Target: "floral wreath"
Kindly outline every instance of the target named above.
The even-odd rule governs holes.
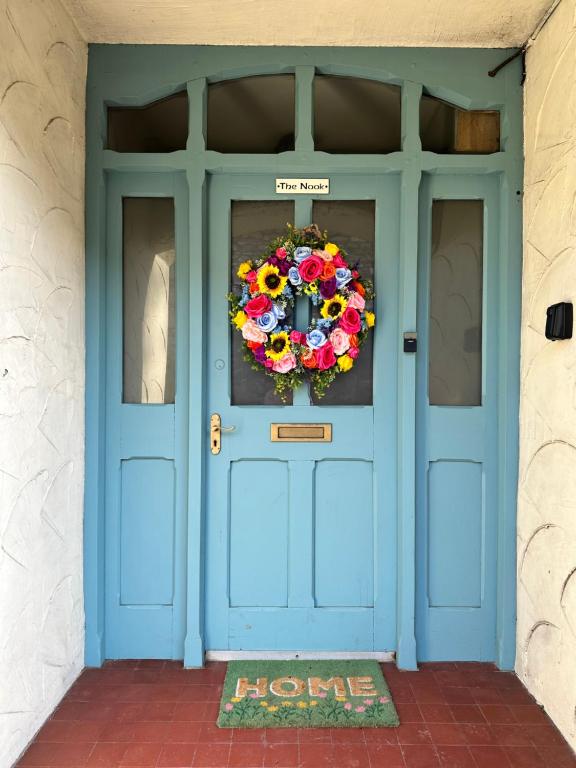
[[[284,400],[286,391],[297,389],[308,371],[316,395],[321,398],[337,375],[352,369],[370,329],[374,325],[375,316],[365,305],[375,297],[371,283],[361,278],[357,264],[351,264],[345,251],[329,240],[327,232],[322,232],[313,224],[299,230],[288,224],[288,233],[271,241],[262,257],[241,263],[237,273],[242,282],[239,292],[229,294],[231,323],[242,333],[246,359],[253,367],[273,377],[277,394]],[[318,310],[305,333],[294,329],[289,323],[298,296],[306,296]]]

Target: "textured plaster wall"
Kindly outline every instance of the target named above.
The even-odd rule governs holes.
[[[83,472],[83,395],[84,357],[83,334],[83,174],[86,47],[59,0],[0,0],[0,768],[6,768],[15,760],[82,668],[83,658],[82,545]]]
[[[528,52],[528,74],[525,91],[525,248],[523,286],[523,311],[520,474],[518,526],[518,628],[517,673],[542,705],[576,749],[576,339],[551,343],[544,336],[546,306],[562,300],[576,301],[576,0],[564,0]]]

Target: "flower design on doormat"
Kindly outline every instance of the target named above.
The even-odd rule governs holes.
[[[263,256],[241,263],[236,274],[241,282],[238,290],[229,294],[231,323],[242,335],[246,362],[274,379],[276,392],[285,401],[287,391],[296,389],[303,381],[306,375],[310,376],[315,393],[320,398],[337,376],[352,369],[375,321],[375,314],[367,308],[374,298],[372,284],[361,276],[358,267],[340,246],[330,241],[328,234],[313,224],[300,230],[288,224],[287,233],[269,243]],[[305,296],[316,309],[306,332],[294,329],[290,322],[296,299]]]

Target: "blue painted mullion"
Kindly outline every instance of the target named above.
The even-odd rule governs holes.
[[[422,93],[422,85],[411,81],[407,81],[403,84],[402,91],[401,112],[402,148],[403,152],[412,154],[421,152],[420,126],[419,125],[420,102]]]
[[[206,79],[202,77],[192,80],[187,83],[188,102],[189,109],[188,116],[189,120],[188,125],[188,137],[186,147],[187,153],[201,153],[205,151],[206,144],[207,98],[207,88]],[[180,162],[182,153],[180,152],[171,153],[171,157],[177,155],[176,160]]]
[[[289,461],[289,517],[288,570],[288,607],[307,607],[311,608],[315,607],[314,588],[314,514],[315,502],[314,477],[316,461]]]
[[[295,112],[295,147],[296,151],[312,152],[314,150],[313,127],[313,85],[315,73],[315,66],[302,65],[295,68],[296,79]]]
[[[204,585],[203,570],[200,566],[204,557],[204,502],[205,468],[207,445],[206,437],[207,427],[205,376],[207,335],[206,330],[206,308],[208,284],[205,254],[205,170],[200,167],[187,172],[189,192],[189,256],[190,260],[189,279],[189,338],[194,347],[189,353],[189,413],[188,430],[189,450],[188,473],[187,604],[186,637],[184,651],[184,664],[188,667],[202,666],[204,659]]]
[[[416,520],[415,511],[416,506],[415,487],[416,471],[415,462],[416,440],[415,406],[416,400],[416,364],[415,355],[403,353],[402,332],[416,331],[418,238],[417,229],[421,172],[417,166],[403,173],[401,186],[400,237],[399,315],[400,321],[398,344],[399,353],[398,364],[398,614],[397,665],[405,669],[417,669],[415,629],[415,602],[416,594],[415,571]],[[413,90],[412,98],[416,97],[417,91]]]

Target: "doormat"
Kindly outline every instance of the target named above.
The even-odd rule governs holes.
[[[287,661],[232,661],[228,665],[217,724],[222,728],[329,727],[393,727],[399,724],[398,716],[379,664],[375,661],[318,661],[291,660]]]

